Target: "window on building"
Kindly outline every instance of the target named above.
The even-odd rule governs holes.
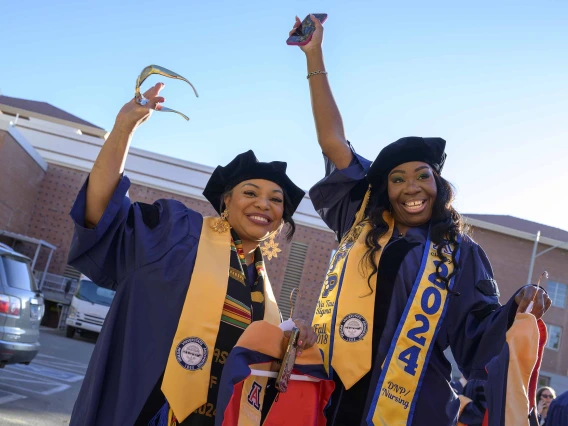
[[[283,319],[286,320],[290,317],[291,306],[290,301],[290,297],[291,293],[294,288],[300,288],[303,272],[305,260],[308,248],[307,244],[296,242],[292,242],[284,276],[282,287],[279,298],[278,303]]]
[[[562,308],[566,308],[566,299],[568,287],[566,284],[559,283],[554,281],[548,281],[548,285],[547,290],[549,296],[552,302],[552,306],[554,306]]]
[[[550,381],[551,381],[550,377],[541,375],[539,375],[538,380],[538,387],[549,386],[550,386]]]
[[[546,344],[546,348],[558,351],[560,349],[562,330],[560,326],[548,324],[548,340]]]

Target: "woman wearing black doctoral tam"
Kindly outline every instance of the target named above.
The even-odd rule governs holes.
[[[461,217],[452,206],[453,189],[440,175],[446,158],[444,140],[439,138],[406,137],[384,148],[373,163],[356,154],[345,137],[342,120],[329,86],[322,53],[323,26],[312,16],[316,29],[309,44],[300,47],[306,55],[313,111],[319,143],[325,156],[326,176],[311,189],[310,194],[314,206],[328,226],[337,233],[340,244],[332,260],[316,309],[313,324],[326,367],[337,385],[326,413],[329,425],[455,425],[461,404],[450,386],[451,367],[443,352],[449,346],[463,374],[469,380],[483,380],[488,377],[484,367],[504,346],[506,333],[514,320],[517,310],[524,313],[535,295],[532,312],[537,319],[549,308],[550,300],[541,289],[531,286],[522,287],[503,307],[499,303],[499,294],[489,261],[481,248],[465,233]]]
[[[253,321],[264,320],[276,325],[280,324],[281,318],[264,266],[260,244],[288,224],[290,238],[295,228],[292,215],[305,194],[286,175],[286,162],[259,163],[252,151],[240,154],[226,166],[215,169],[204,191],[205,196],[220,214],[219,218],[205,217],[174,200],[158,200],[153,204],[131,203],[126,194],[131,182],[123,173],[130,140],[135,130],[164,99],[157,96],[164,85],[158,84],[144,95],[152,101],[143,107],[131,100],[119,112],[114,128],[101,150],[88,179],[81,190],[71,212],[76,227],[68,262],[99,285],[116,290],[116,295],[95,348],[71,418],[70,426],[121,425],[169,425],[209,426],[214,424],[218,386],[226,358],[247,326]],[[315,334],[307,324],[296,321],[300,329],[300,349],[310,348],[315,343]]]

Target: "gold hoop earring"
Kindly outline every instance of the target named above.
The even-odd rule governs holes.
[[[272,234],[270,238],[268,240],[264,241],[261,247],[261,252],[263,256],[268,258],[269,261],[270,260],[274,257],[275,258],[279,257],[276,255],[282,251],[278,248],[279,244],[275,242],[274,238],[274,234]]]
[[[227,232],[230,228],[230,226],[227,220],[227,219],[229,215],[228,209],[225,209],[221,214],[219,218],[217,218],[211,226],[212,229],[216,232],[221,234]]]

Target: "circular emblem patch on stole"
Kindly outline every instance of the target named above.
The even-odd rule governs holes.
[[[341,322],[339,327],[339,331],[340,337],[344,340],[348,342],[356,342],[362,340],[366,334],[368,330],[368,323],[364,317],[359,314],[347,314]]]
[[[185,369],[193,371],[201,369],[206,362],[208,355],[208,350],[207,346],[203,340],[197,337],[190,337],[181,341],[176,348],[176,358],[179,364]]]

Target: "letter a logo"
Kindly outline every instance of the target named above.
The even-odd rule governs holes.
[[[255,381],[254,383],[253,381],[252,387],[248,395],[248,401],[255,409],[260,410],[261,403],[260,400],[260,395],[262,388],[262,386]]]

